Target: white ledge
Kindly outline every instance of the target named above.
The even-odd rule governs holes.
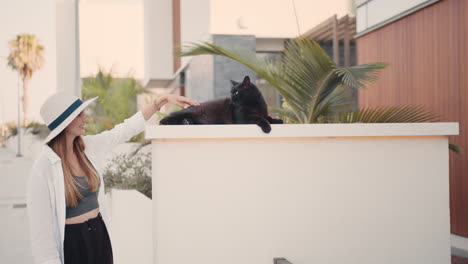
[[[459,134],[459,124],[454,121],[449,123],[384,123],[322,124],[288,124],[272,125],[272,130],[269,134],[263,133],[258,125],[147,125],[145,136],[148,139],[176,139],[223,138],[286,138],[309,137],[378,137],[382,136],[386,137],[407,136],[446,136]]]

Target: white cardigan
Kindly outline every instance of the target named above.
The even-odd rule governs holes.
[[[64,258],[63,249],[66,213],[66,207],[63,170],[60,157],[47,145],[44,145],[42,152],[35,161],[27,182],[27,210],[29,218],[30,237],[32,253],[34,263],[49,264],[64,264]],[[112,129],[101,133],[97,135],[87,136],[83,137],[85,144],[85,154],[96,169],[100,175],[101,183],[98,194],[98,199],[100,211],[104,221],[107,221],[104,182],[102,175],[103,169],[101,164],[106,153],[113,147],[128,140],[133,136],[143,131],[146,123],[141,110],[134,115]]]

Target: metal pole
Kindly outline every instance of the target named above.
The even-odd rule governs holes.
[[[2,102],[2,121],[0,127],[1,147],[5,147],[6,146],[5,143],[6,138],[5,135],[5,100],[5,96],[2,88],[2,96],[1,94]]]
[[[299,23],[298,17],[296,9],[295,1],[293,0],[292,1],[294,11],[295,19],[296,17],[296,22],[298,33],[298,37],[302,36],[301,35],[301,33]]]
[[[18,117],[17,132],[18,144],[17,157],[22,157],[21,150],[21,110],[20,88],[20,75],[18,71],[17,85],[18,103]]]
[[[349,34],[350,28],[349,16],[347,14],[344,18],[344,27],[345,25],[344,34],[344,66],[347,67],[351,66],[350,57],[350,38]]]
[[[5,127],[5,100],[4,89],[1,89],[2,91],[1,97],[2,101],[2,107],[1,105],[2,115],[2,119],[0,127],[1,147],[5,147],[6,146],[5,143],[6,138],[5,136],[5,132],[4,132],[6,128]],[[8,58],[4,56],[0,56],[0,58],[8,60],[6,59]]]
[[[333,59],[336,65],[339,66],[340,59],[339,50],[338,28],[338,23],[337,16],[336,13],[333,18],[332,24],[332,28],[333,48]]]

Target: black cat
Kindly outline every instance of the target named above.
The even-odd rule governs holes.
[[[239,83],[231,80],[233,86],[231,89],[231,97],[227,98],[209,101],[202,103],[198,106],[191,106],[182,110],[174,112],[160,121],[160,125],[200,124],[256,124],[260,126],[264,133],[268,133],[272,130],[270,124],[283,124],[282,120],[273,118],[268,115],[267,106],[265,100],[256,86],[250,82],[250,78],[246,75],[243,82]]]

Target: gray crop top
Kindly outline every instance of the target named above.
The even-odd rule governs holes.
[[[99,207],[97,196],[99,189],[95,192],[90,192],[88,183],[85,177],[73,176],[74,178],[83,188],[76,184],[76,186],[81,194],[85,198],[82,200],[78,199],[78,204],[76,208],[66,206],[66,219],[77,216],[90,211]]]

